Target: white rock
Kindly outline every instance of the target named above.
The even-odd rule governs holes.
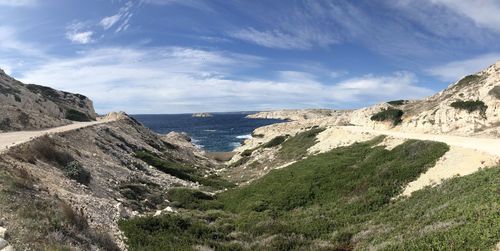
[[[5,238],[5,234],[7,230],[6,228],[2,227],[0,227],[0,238]]]
[[[0,250],[4,249],[5,247],[9,246],[8,242],[2,238],[0,238]]]
[[[15,249],[10,245],[8,245],[8,246],[2,249],[1,251],[15,251]]]
[[[167,206],[164,210],[168,212],[174,212],[174,210],[169,206]]]
[[[157,210],[154,215],[154,216],[158,216],[161,215],[162,211],[161,210]]]

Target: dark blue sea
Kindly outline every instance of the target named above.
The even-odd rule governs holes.
[[[202,118],[192,117],[192,114],[177,114],[155,115],[133,115],[133,117],[155,132],[165,134],[172,131],[181,132],[186,132],[192,139],[194,144],[207,151],[216,152],[223,152],[230,151],[239,146],[245,139],[250,137],[253,130],[259,127],[275,123],[283,122],[282,120],[260,119],[251,119],[245,118],[249,113],[247,112],[241,113],[212,113],[213,117]]]

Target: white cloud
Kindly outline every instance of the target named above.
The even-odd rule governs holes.
[[[263,46],[272,48],[287,49],[308,49],[312,47],[317,45],[324,46],[329,45],[335,43],[334,39],[328,36],[324,36],[318,34],[314,36],[306,32],[293,34],[291,33],[286,33],[279,30],[265,31],[259,31],[253,28],[248,28],[230,34],[232,37],[257,44]]]
[[[100,22],[100,25],[106,30],[110,28],[120,20],[121,16],[120,14],[117,14],[115,15],[103,18]]]
[[[67,39],[74,43],[79,44],[88,44],[94,42],[93,36],[94,32],[90,30],[89,29],[87,24],[83,22],[75,22],[66,27],[67,30],[65,35],[66,39]]]
[[[116,25],[118,25],[118,28],[114,31],[118,32],[126,30],[128,28],[130,19],[134,15],[131,12],[132,7],[134,6],[133,2],[129,1],[121,8],[119,10],[117,14],[111,16],[105,17],[99,22],[99,25],[105,30],[107,30],[111,28]],[[119,24],[117,23],[122,22]]]
[[[20,7],[28,7],[35,6],[38,2],[38,0],[0,0],[0,6]]]
[[[456,81],[464,76],[469,75],[484,69],[500,60],[500,53],[491,53],[464,60],[450,62],[444,65],[434,67],[427,70],[428,73],[439,78],[444,81]]]
[[[462,15],[467,17],[471,19],[479,26],[486,27],[496,31],[500,33],[500,2],[497,0],[482,0],[478,1],[464,0],[429,0],[433,3],[443,5]]]
[[[66,38],[71,41],[78,44],[88,44],[92,42],[93,42],[92,35],[93,37],[93,32],[91,31],[75,32],[77,31],[70,31],[66,33]]]
[[[188,48],[167,47],[152,49],[109,48],[86,51],[75,58],[59,58],[46,62],[23,74],[21,80],[26,82],[44,84],[60,89],[81,93],[92,97],[99,112],[107,112],[113,110],[124,110],[130,113],[166,113],[204,111],[255,110],[285,108],[328,107],[345,102],[359,102],[372,103],[401,97],[402,92],[407,94],[404,98],[413,98],[431,94],[430,90],[416,86],[416,81],[410,73],[398,73],[388,76],[368,76],[335,84],[326,84],[319,81],[312,75],[304,72],[288,71],[278,72],[278,79],[263,79],[256,77],[236,78],[234,72],[243,68],[247,69],[261,65],[263,59],[247,55],[235,54],[225,52],[200,50]]]

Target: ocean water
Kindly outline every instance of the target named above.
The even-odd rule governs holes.
[[[133,117],[155,132],[165,134],[172,131],[181,132],[186,132],[192,138],[192,142],[204,150],[214,152],[230,151],[239,146],[245,139],[250,138],[253,130],[259,127],[275,123],[283,122],[282,120],[266,119],[251,119],[245,118],[249,113],[241,113],[212,113],[213,117],[202,118],[192,117],[192,114],[176,114],[154,115],[133,115]]]

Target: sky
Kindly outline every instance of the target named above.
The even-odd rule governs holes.
[[[49,86],[57,89],[84,94],[93,100],[97,112],[122,111],[132,114],[175,113],[269,110],[287,108],[319,108],[352,109],[396,99],[415,99],[425,97],[443,89],[464,76],[478,71],[500,60],[500,0],[229,0],[0,0],[0,69],[24,82]]]

